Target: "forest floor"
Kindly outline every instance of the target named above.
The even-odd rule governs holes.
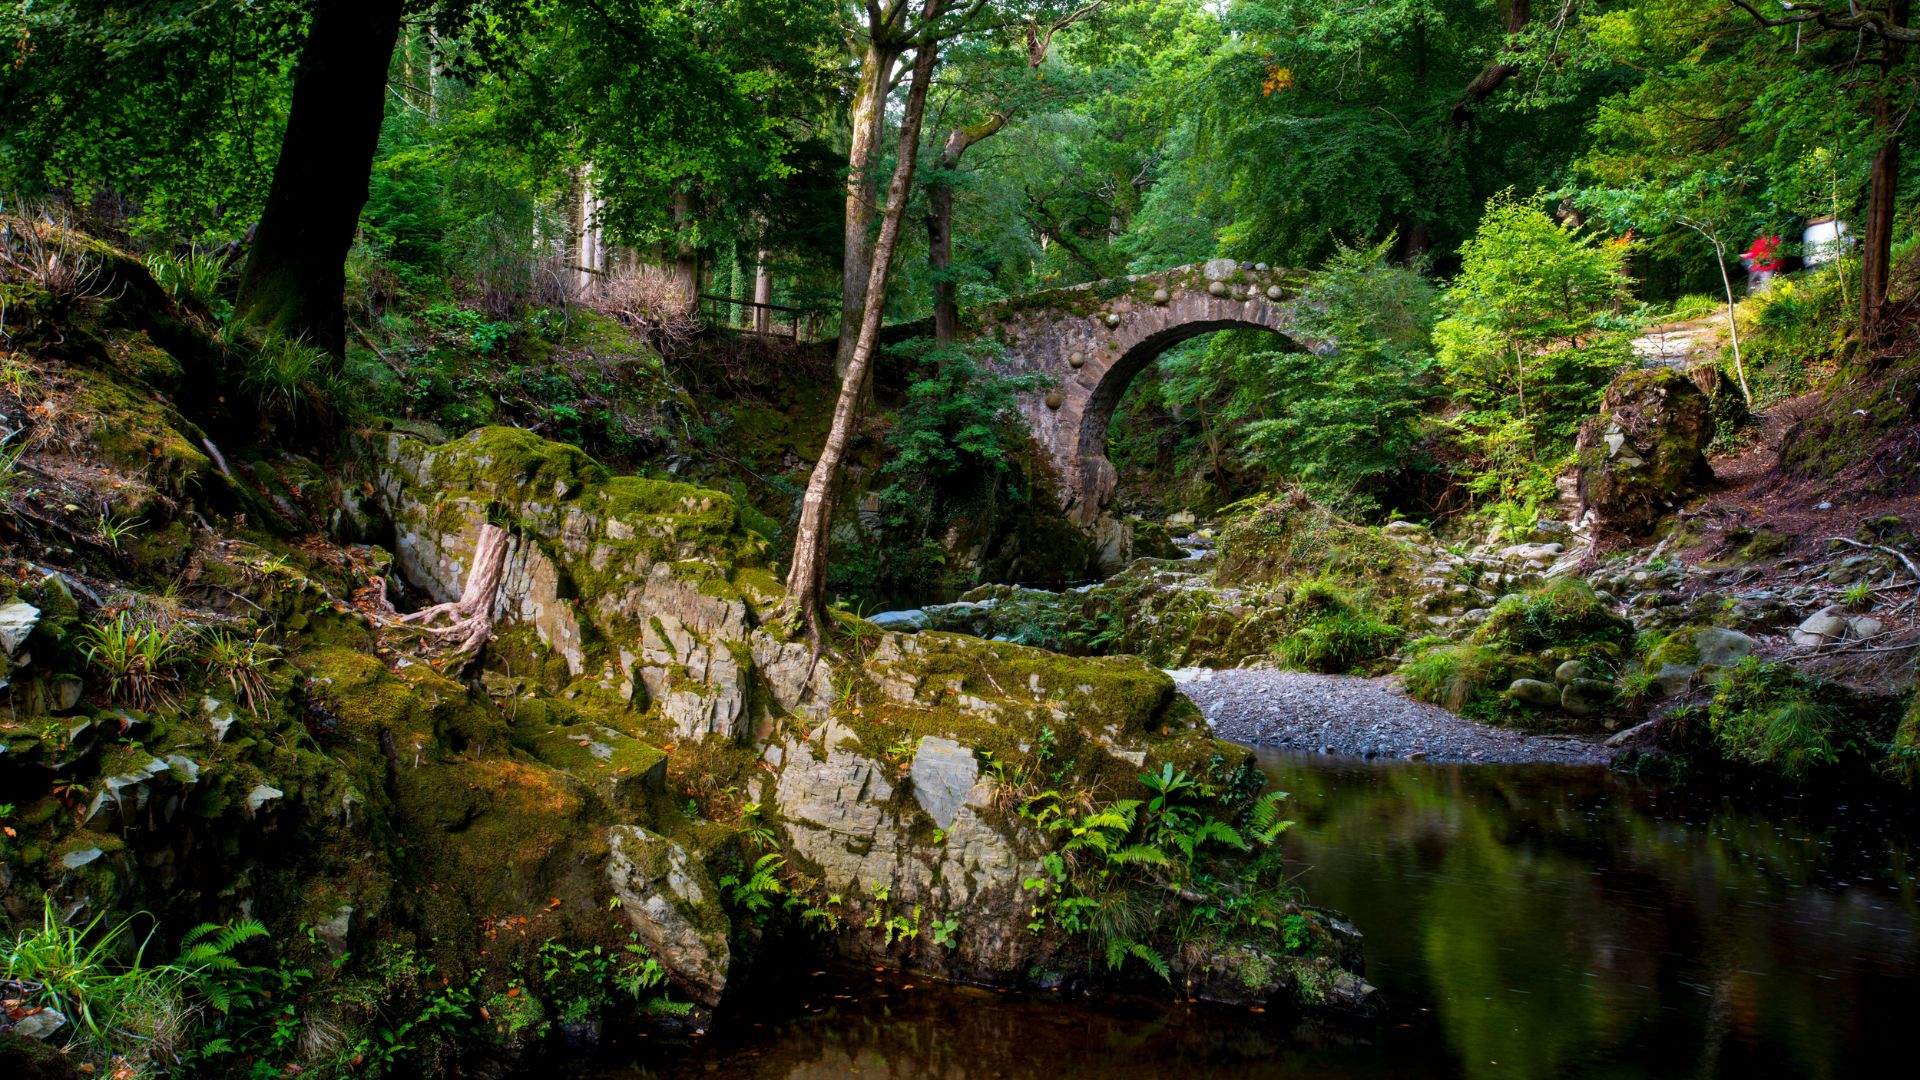
[[[1613,756],[1600,737],[1538,734],[1477,723],[1438,707],[1409,699],[1392,680],[1254,669],[1185,669],[1172,672],[1179,689],[1197,704],[1218,735],[1245,744],[1352,758],[1394,758],[1435,762],[1604,764]]]

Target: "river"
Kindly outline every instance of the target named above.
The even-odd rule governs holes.
[[[877,972],[871,979],[808,972],[739,1006],[706,1038],[645,1048],[632,1064],[580,1073],[603,1080],[646,1077],[1262,1077],[1363,1078],[1842,1077],[1911,1073],[1920,1026],[1920,843],[1878,807],[1759,803],[1662,791],[1593,767],[1361,763],[1260,751],[1262,765],[1290,798],[1296,823],[1286,840],[1309,897],[1348,914],[1367,936],[1367,974],[1388,998],[1388,1020],[1360,1032],[1291,1022],[1270,1014],[1143,1002],[1108,1005],[941,987]]]

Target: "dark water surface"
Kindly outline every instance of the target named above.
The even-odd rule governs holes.
[[[1339,763],[1266,754],[1262,764],[1293,798],[1290,849],[1311,899],[1347,913],[1367,936],[1368,975],[1388,998],[1389,1019],[1376,1028],[1344,1033],[1248,1012],[1139,1003],[1100,1007],[1048,998],[942,988],[893,978],[850,986],[835,976],[807,978],[738,1010],[709,1038],[646,1050],[633,1065],[583,1074],[599,1077],[1314,1077],[1829,1077],[1913,1075],[1920,1039],[1920,900],[1914,831],[1868,805],[1808,809],[1790,801],[1758,805],[1662,793],[1596,769]]]

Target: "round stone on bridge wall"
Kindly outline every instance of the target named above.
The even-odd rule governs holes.
[[[1227,285],[1223,281],[1216,280],[1209,282],[1208,289],[1209,294],[1218,297],[1225,296],[1229,292]]]
[[[1048,393],[1045,399],[1046,407],[1051,410],[1058,410],[1064,402],[1064,396],[1060,390],[1055,390]]]
[[[1076,369],[1083,367],[1086,361],[1084,354],[1075,352],[1069,356],[1068,361],[1071,368]]]
[[[1210,260],[1205,263],[1202,269],[1203,276],[1211,282],[1223,282],[1231,279],[1236,273],[1238,269],[1237,263],[1231,259],[1221,258]]]
[[[1164,305],[1170,301],[1171,297],[1168,289],[1163,287],[1155,290],[1152,298],[1155,305]]]
[[[1270,285],[1266,290],[1266,295],[1269,300],[1278,300],[1283,296],[1283,291],[1279,285]]]
[[[1110,328],[1117,328],[1120,324],[1121,320],[1121,316],[1116,313],[1108,313],[1105,317],[1105,323]]]

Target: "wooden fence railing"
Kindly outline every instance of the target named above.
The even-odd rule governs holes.
[[[699,294],[700,315],[711,325],[723,325],[743,332],[775,337],[785,337],[797,341],[818,337],[824,314],[820,309],[761,303],[713,294]]]

